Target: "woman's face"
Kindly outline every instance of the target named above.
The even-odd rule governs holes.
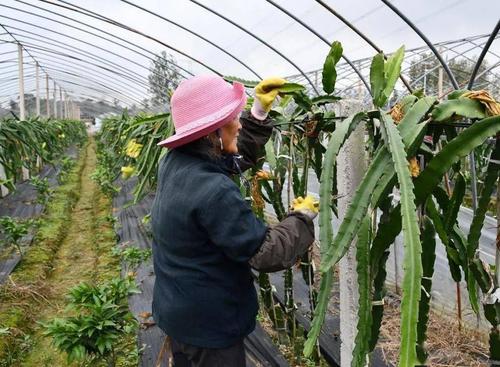
[[[221,127],[220,132],[220,136],[222,140],[223,146],[223,151],[227,153],[234,154],[238,154],[237,139],[239,132],[242,127],[238,116],[237,118]]]

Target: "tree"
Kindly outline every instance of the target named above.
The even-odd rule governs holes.
[[[168,54],[163,50],[160,55],[155,57],[150,68],[150,73],[148,77],[149,85],[149,91],[152,96],[151,100],[153,105],[164,105],[168,104],[172,90],[176,88],[180,80],[180,74],[178,69],[175,65],[175,61],[172,55]]]
[[[432,53],[428,52],[420,55],[419,59],[412,61],[408,74],[413,87],[416,89],[424,89],[425,94],[430,95],[436,95],[438,92],[439,71],[440,63]],[[454,75],[461,89],[466,88],[473,70],[476,63],[475,59],[471,60],[466,58],[453,58],[447,64]],[[478,78],[476,76],[475,89],[487,89],[490,82],[488,73]],[[447,92],[452,86],[447,74],[443,70],[443,93]],[[488,68],[486,61],[484,60],[479,69],[477,75],[479,75]]]

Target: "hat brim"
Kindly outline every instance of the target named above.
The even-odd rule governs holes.
[[[224,107],[224,109],[210,116],[205,117],[202,123],[201,123],[196,127],[184,132],[177,133],[166,139],[158,143],[157,145],[171,149],[192,142],[215,131],[229,122],[239,114],[243,110],[246,103],[246,99],[245,90],[243,85],[235,82],[233,86],[235,91],[240,96],[237,96],[235,101]]]

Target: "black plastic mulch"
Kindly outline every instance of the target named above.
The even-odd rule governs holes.
[[[3,198],[0,198],[0,216],[8,216],[16,218],[27,219],[36,218],[42,213],[44,206],[40,204],[36,203],[37,195],[36,189],[27,180],[22,182],[16,183],[16,191],[13,191]],[[22,258],[17,251],[10,255],[5,259],[0,259],[0,284],[3,284]],[[61,168],[57,165],[45,164],[38,175],[41,178],[47,178],[51,188],[58,186],[57,177]],[[78,147],[72,146],[65,151],[65,156],[76,158],[78,155]],[[28,245],[31,243],[34,234],[31,232],[22,239],[22,243]]]
[[[117,180],[114,184],[121,187],[121,191],[113,200],[114,214],[118,219],[117,232],[120,244],[126,243],[141,248],[150,248],[151,240],[148,229],[142,222],[143,217],[148,214],[154,197],[152,193],[135,205],[130,205],[133,199],[133,189],[136,183],[136,179],[131,179],[127,181]],[[138,336],[139,346],[144,345],[144,350],[141,356],[140,365],[146,367],[154,366],[164,337],[163,333],[152,321],[151,317],[143,318],[150,315],[154,280],[153,265],[149,262],[140,266],[137,272],[136,278],[142,293],[129,297],[129,304],[131,311],[139,321],[146,323],[145,327],[140,329]],[[247,354],[247,366],[283,367],[290,366],[260,325],[257,325],[255,331],[244,340]]]

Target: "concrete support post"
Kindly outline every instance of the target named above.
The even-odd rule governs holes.
[[[39,68],[40,70],[38,63],[36,63],[35,66],[36,82],[35,80],[36,86],[36,116],[38,117],[41,115],[40,110],[40,81]],[[40,169],[42,165],[41,157],[37,155],[37,157],[36,164],[38,169]]]
[[[49,80],[49,76],[46,74],[46,112],[46,117],[49,118],[50,118],[50,97]]]
[[[9,190],[4,185],[0,185],[0,197],[5,197],[9,192]],[[5,180],[7,179],[4,167],[0,163],[0,181]]]
[[[358,303],[359,297],[356,264],[356,250],[354,242],[350,249],[339,263],[340,299],[340,326],[341,348],[341,367],[346,367],[351,366],[352,356],[357,327],[358,315]],[[361,180],[366,169],[365,149],[359,149],[365,145],[364,139],[365,131],[364,125],[357,128],[349,138],[339,154],[337,162],[338,162],[337,180],[339,196],[338,205],[340,220],[343,220],[347,209],[352,199],[353,195]]]
[[[40,82],[39,67],[38,63],[36,63],[36,116],[40,116]]]
[[[18,44],[18,64],[19,76],[18,74],[19,80],[19,98],[20,118],[21,120],[25,120],[26,116],[25,106],[24,85],[24,75],[23,54],[23,50],[21,44]]]
[[[53,83],[53,117],[57,119],[57,88],[55,80]]]
[[[25,100],[24,83],[24,78],[23,49],[21,45],[22,44],[18,44],[18,59],[19,81],[19,101],[20,115],[19,117],[22,122],[26,119]],[[22,176],[24,180],[29,179],[30,173],[29,175],[29,170],[22,166]],[[28,157],[23,157],[26,158]]]
[[[60,109],[60,113],[59,115],[62,120],[64,117],[63,101],[62,94],[62,89],[63,88],[59,87],[59,101]]]
[[[64,119],[67,119],[67,112],[68,114],[67,105],[67,96],[65,92],[64,94],[63,101],[64,109],[64,113],[63,115]]]

